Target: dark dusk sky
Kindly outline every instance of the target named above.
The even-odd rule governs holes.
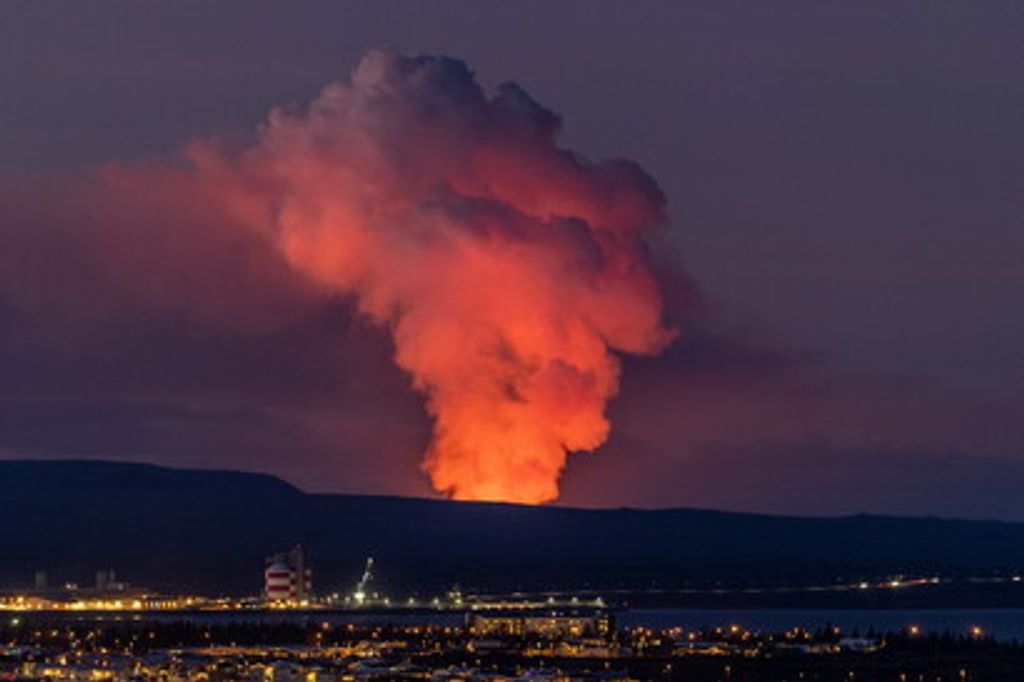
[[[1024,143],[1024,5],[1018,2],[569,2],[58,2],[13,0],[0,4],[0,457],[113,459],[272,472],[312,491],[433,495],[417,464],[430,434],[421,399],[391,362],[390,339],[352,316],[342,301],[312,301],[285,273],[253,267],[265,254],[202,255],[198,266],[176,271],[172,263],[194,257],[192,236],[138,257],[153,243],[106,229],[119,209],[81,209],[68,185],[95,165],[165,157],[196,137],[250,140],[273,106],[306,104],[327,83],[344,78],[369,49],[449,55],[465,61],[487,89],[511,79],[564,119],[560,143],[591,159],[631,158],[655,178],[667,197],[671,223],[666,243],[658,245],[668,313],[685,319],[679,340],[658,359],[626,359],[620,394],[611,404],[612,436],[597,453],[571,457],[560,502],[572,505],[692,506],[805,514],[871,512],[1024,519]],[[108,236],[109,273],[80,260],[80,223]]]

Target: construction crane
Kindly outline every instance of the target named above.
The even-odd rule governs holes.
[[[353,597],[357,605],[363,605],[367,599],[368,595],[367,589],[370,583],[373,579],[373,565],[374,561],[372,557],[368,557],[363,574],[354,591]]]

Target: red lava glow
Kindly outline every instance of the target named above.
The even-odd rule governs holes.
[[[252,147],[235,152],[213,143],[194,144],[186,155],[201,184],[213,188],[238,219],[274,240],[287,262],[329,293],[347,296],[372,323],[385,326],[393,336],[397,362],[425,397],[434,432],[422,465],[436,490],[456,499],[541,503],[558,498],[559,479],[569,453],[595,450],[610,434],[605,405],[618,389],[620,363],[615,353],[656,354],[674,335],[662,322],[662,300],[648,261],[647,240],[665,224],[664,199],[654,182],[634,164],[623,161],[589,163],[555,144],[560,119],[510,83],[488,98],[463,62],[439,57],[407,58],[377,51],[366,56],[348,80],[328,85],[306,111],[274,111]]]

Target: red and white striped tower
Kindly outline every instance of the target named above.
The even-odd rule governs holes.
[[[283,562],[273,562],[265,569],[265,590],[267,599],[273,601],[283,601],[295,599],[296,594],[293,570]]]

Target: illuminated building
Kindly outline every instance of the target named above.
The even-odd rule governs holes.
[[[605,637],[611,635],[613,628],[612,616],[603,612],[555,612],[543,614],[532,612],[510,612],[506,613],[467,613],[467,625],[471,633],[476,636],[493,637],[537,637],[545,639],[575,638],[582,637]]]
[[[281,561],[276,561],[267,566],[265,570],[265,594],[268,600],[275,601],[286,601],[295,599],[295,580],[294,571],[285,563]]]
[[[128,585],[117,580],[116,572],[112,569],[105,569],[96,571],[95,584],[95,590],[98,592],[124,591]]]
[[[265,581],[265,594],[268,600],[275,601],[303,601],[309,599],[312,595],[311,571],[306,565],[304,553],[301,545],[297,545],[289,551],[272,555],[267,558],[264,575]]]

